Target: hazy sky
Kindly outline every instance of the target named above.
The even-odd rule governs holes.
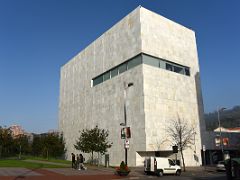
[[[219,106],[225,107],[229,108],[240,103],[240,2],[239,0],[146,0],[139,1],[135,0],[34,0],[0,0],[0,126],[7,125],[18,124],[28,131],[33,132],[43,132],[52,129],[57,129],[58,123],[58,107],[60,71],[60,67],[117,22],[133,10],[139,5],[164,16],[185,26],[193,29],[196,33],[200,65],[202,89],[205,112],[213,111]]]

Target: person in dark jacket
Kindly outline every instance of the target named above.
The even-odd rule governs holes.
[[[71,153],[72,159],[72,168],[74,168],[75,170],[76,166],[75,155],[74,153]]]
[[[81,153],[79,157],[80,165],[80,169],[84,170],[88,169],[84,166],[83,161],[84,163],[84,158],[82,154]]]
[[[81,170],[80,167],[80,156],[81,155],[77,154],[76,163],[76,169]]]

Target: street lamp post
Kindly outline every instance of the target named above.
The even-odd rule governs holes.
[[[218,124],[219,130],[220,134],[219,132],[220,140],[220,145],[222,153],[222,157],[224,158],[224,151],[222,139],[222,132],[221,128],[222,130],[221,124],[220,115],[220,111],[223,111],[227,108],[219,108],[219,106],[217,111],[218,117]]]
[[[126,103],[126,91],[129,87],[133,86],[133,83],[128,83],[124,82],[124,124],[122,123],[119,125],[124,125],[125,127],[126,129],[127,127],[127,118]],[[125,163],[127,166],[127,147],[125,147]],[[127,136],[125,136],[125,143],[127,140]]]

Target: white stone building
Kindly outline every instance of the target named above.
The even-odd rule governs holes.
[[[195,35],[194,31],[161,16],[144,8],[139,6],[88,46],[67,63],[61,69],[60,93],[59,112],[59,131],[63,131],[66,142],[67,151],[66,155],[69,160],[71,152],[80,153],[74,149],[74,145],[79,135],[79,130],[94,128],[97,124],[100,128],[109,129],[109,141],[113,142],[113,146],[108,150],[110,165],[118,165],[124,158],[124,146],[120,134],[121,126],[119,124],[124,122],[124,82],[134,84],[126,90],[126,103],[127,123],[131,128],[131,132],[130,147],[128,151],[128,165],[135,166],[143,165],[143,157],[149,155],[154,155],[156,151],[161,156],[172,156],[172,146],[171,142],[166,131],[174,119],[180,118],[187,122],[192,127],[196,130],[195,145],[184,151],[186,166],[197,166],[201,165],[201,131],[206,128],[203,119],[203,108],[200,83],[199,78],[199,66]],[[104,162],[104,155],[101,160]]]

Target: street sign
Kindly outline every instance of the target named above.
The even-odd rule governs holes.
[[[125,149],[129,149],[129,147],[130,143],[128,139],[127,138],[124,142],[124,147]]]
[[[221,142],[221,141],[220,137],[216,137],[215,140],[215,146],[219,147]]]
[[[229,144],[229,138],[224,138],[222,139],[223,143],[224,146],[228,146]]]

